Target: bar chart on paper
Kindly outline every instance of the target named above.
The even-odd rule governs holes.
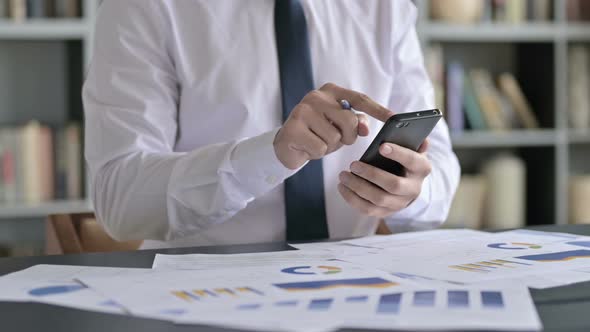
[[[235,288],[223,288],[203,289],[181,290],[174,290],[170,292],[173,296],[186,302],[191,302],[204,300],[218,298],[241,298],[255,296],[263,297],[265,293],[252,287],[237,287]]]
[[[447,289],[449,290],[422,290],[366,295],[360,295],[341,297],[331,297],[308,299],[297,299],[268,302],[245,303],[237,305],[236,309],[240,311],[256,311],[270,308],[277,309],[315,312],[346,311],[361,311],[368,310],[378,315],[397,315],[406,310],[435,309],[440,310],[463,310],[467,311],[478,310],[496,310],[505,308],[504,296],[501,291],[491,290]],[[404,301],[405,297],[409,300]]]

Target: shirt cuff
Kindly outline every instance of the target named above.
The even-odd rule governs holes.
[[[297,172],[299,169],[292,170],[284,166],[277,157],[273,145],[275,137],[280,127],[274,130],[258,136],[246,139],[238,143],[231,156],[231,163],[235,177],[253,197],[257,197],[269,191]]]
[[[429,175],[423,180],[421,191],[418,197],[404,209],[397,212],[393,214],[385,219],[388,225],[395,225],[396,222],[409,221],[411,222],[424,212],[428,207],[430,203],[431,199],[431,176]]]

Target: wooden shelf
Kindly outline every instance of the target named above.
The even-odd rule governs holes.
[[[50,214],[65,213],[76,213],[91,212],[93,211],[92,204],[86,200],[75,200],[71,201],[55,201],[36,204],[30,204],[0,205],[0,219],[10,220],[12,218],[43,218]]]
[[[0,21],[0,39],[9,40],[72,40],[85,38],[91,30],[89,23],[84,19],[33,19],[22,22],[18,22],[4,19]]]
[[[419,34],[424,37],[432,41],[463,42],[537,42],[539,41],[552,42],[559,36],[558,25],[551,23],[502,24],[492,23],[486,23],[471,25],[465,25],[442,23],[432,21],[424,24],[419,28]]]
[[[553,146],[557,144],[557,131],[550,129],[544,129],[542,130],[518,130],[502,132],[488,131],[467,131],[463,133],[451,135],[454,148],[478,148],[525,147],[536,147]]]

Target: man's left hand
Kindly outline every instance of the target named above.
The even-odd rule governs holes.
[[[386,143],[382,144],[379,151],[382,156],[400,163],[405,169],[405,176],[400,177],[359,161],[353,162],[350,168],[352,172],[342,171],[339,176],[340,182],[338,186],[338,190],[348,204],[367,215],[375,217],[383,218],[403,209],[411,203],[419,196],[424,179],[430,174],[432,167],[426,153],[429,141],[425,141],[417,152],[394,144]]]

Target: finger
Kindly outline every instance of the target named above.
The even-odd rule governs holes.
[[[358,135],[359,120],[355,113],[345,110],[340,109],[336,110],[331,109],[325,111],[324,114],[328,120],[332,122],[339,130],[342,136],[341,142],[344,144],[349,145],[353,144],[355,142]]]
[[[291,149],[307,153],[307,159],[319,159],[323,157],[326,153],[328,148],[327,144],[319,137],[313,132],[302,124],[297,128],[298,130],[293,134],[297,136],[293,138],[294,143],[291,145]]]
[[[332,83],[327,83],[319,89],[322,91],[331,94],[334,98],[336,100],[346,99],[351,103],[352,107],[369,115],[383,122],[387,121],[394,113],[376,102],[366,95],[358,92],[340,87]]]
[[[428,175],[431,171],[431,166],[430,162],[425,155],[392,143],[385,143],[381,145],[379,152],[382,156],[400,163],[405,168],[408,173],[423,175]]]
[[[423,153],[427,152],[427,151],[429,147],[429,140],[427,137],[420,147],[418,151],[418,153],[424,154]]]
[[[398,176],[373,166],[359,161],[356,161],[351,164],[351,169],[352,173],[374,184],[390,194],[398,196],[413,196],[422,188],[415,188],[410,179]]]
[[[313,133],[324,141],[328,147],[326,154],[328,154],[339,149],[342,145],[341,140],[342,140],[342,136],[341,132],[320,113],[318,112],[315,117],[308,122],[309,127]]]
[[[364,137],[369,135],[370,133],[369,117],[365,114],[359,114],[361,113],[357,114],[356,115],[358,119],[358,126],[357,130],[358,132],[358,136]]]
[[[364,179],[349,172],[341,172],[339,178],[340,182],[355,193],[360,197],[379,207],[391,209],[397,208],[396,199],[393,195],[378,187]]]
[[[388,210],[383,208],[378,207],[374,205],[368,201],[360,197],[352,191],[342,184],[338,184],[338,189],[340,193],[347,203],[362,213],[366,215],[380,217],[386,216],[390,214]]]

